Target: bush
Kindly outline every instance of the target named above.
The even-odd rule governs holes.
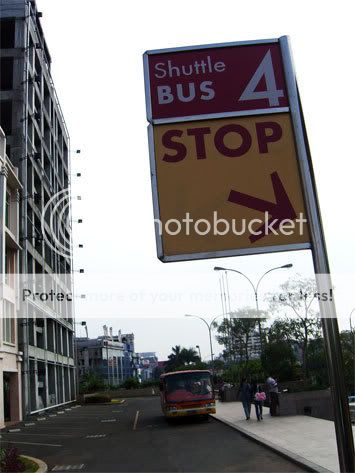
[[[102,377],[96,373],[92,371],[85,373],[80,384],[80,393],[84,394],[93,392],[104,389],[105,385],[104,381]]]
[[[111,397],[107,395],[103,394],[100,394],[91,396],[85,398],[85,403],[107,403],[111,402]]]
[[[154,387],[159,386],[159,380],[154,379],[150,379],[142,382],[139,387],[142,388],[150,387]]]
[[[123,383],[122,383],[121,387],[127,389],[135,389],[140,388],[141,385],[140,384],[137,378],[129,378]]]
[[[0,454],[1,463],[0,467],[1,472],[16,473],[22,472],[25,470],[25,466],[20,459],[17,447],[9,447],[2,450]]]

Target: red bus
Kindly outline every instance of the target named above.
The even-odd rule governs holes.
[[[161,406],[165,417],[169,418],[183,416],[196,416],[200,415],[205,416],[216,412],[214,392],[211,373],[207,370],[192,370],[188,371],[182,371],[167,373],[160,376],[160,386]]]

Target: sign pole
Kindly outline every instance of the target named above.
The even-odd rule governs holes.
[[[312,242],[312,252],[314,268],[317,280],[318,291],[329,295],[326,301],[320,301],[320,306],[327,361],[332,393],[334,413],[334,420],[337,442],[339,463],[341,472],[355,472],[354,442],[343,372],[343,361],[335,305],[331,293],[332,288],[329,264],[316,189],[314,176],[310,161],[310,153],[306,133],[291,56],[288,37],[281,37],[280,42],[284,65],[285,73],[295,137],[299,158],[301,178],[305,192],[304,196],[308,213],[309,226]]]

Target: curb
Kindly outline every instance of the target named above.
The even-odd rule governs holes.
[[[302,457],[261,437],[250,432],[246,429],[233,423],[219,417],[215,415],[211,415],[211,417],[218,421],[227,425],[233,429],[238,431],[244,436],[267,448],[272,451],[277,453],[283,457],[290,460],[297,465],[307,469],[308,471],[318,473],[333,473],[332,471],[325,468]]]
[[[38,466],[38,468],[36,472],[34,473],[47,473],[48,469],[48,467],[46,463],[41,460],[30,456],[25,455],[21,455],[19,456],[27,459],[37,464]]]

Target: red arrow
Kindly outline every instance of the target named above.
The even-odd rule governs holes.
[[[268,201],[236,191],[231,190],[227,201],[240,205],[262,212],[268,212],[271,216],[268,222],[276,220],[276,222],[271,226],[276,230],[279,226],[282,220],[288,219],[292,220],[296,217],[296,213],[291,203],[279,176],[277,172],[273,172],[271,175],[271,179],[274,191],[275,199],[275,203]],[[249,238],[250,242],[253,243],[264,236],[265,236],[265,223],[256,230],[256,232],[262,231],[257,235],[252,234]]]

